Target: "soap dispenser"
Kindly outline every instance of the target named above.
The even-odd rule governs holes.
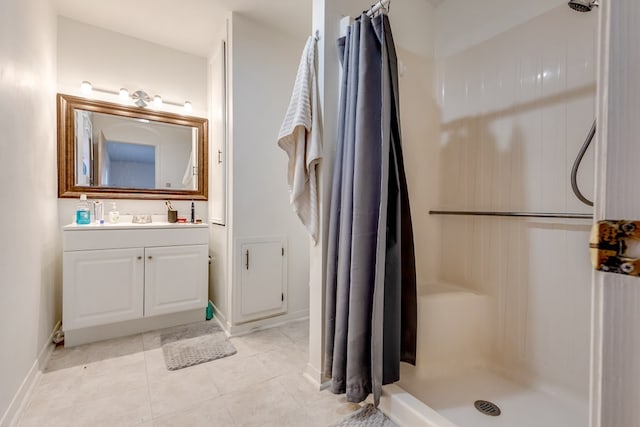
[[[111,206],[111,210],[109,212],[109,219],[110,223],[118,223],[119,221],[119,213],[117,209],[116,202],[112,202]]]

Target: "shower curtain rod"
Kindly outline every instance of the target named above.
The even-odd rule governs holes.
[[[373,17],[381,8],[383,8],[387,9],[390,2],[390,0],[381,0],[379,1],[373,5],[371,7],[366,13],[369,17]]]
[[[575,219],[593,219],[593,215],[589,214],[575,213],[553,213],[531,212],[505,212],[483,211],[457,211],[435,210],[430,210],[429,215],[449,215],[472,216],[485,216],[508,217],[518,217],[541,218],[552,218]]]

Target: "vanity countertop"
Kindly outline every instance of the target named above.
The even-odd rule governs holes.
[[[171,223],[159,221],[147,223],[134,223],[130,221],[125,222],[121,221],[117,223],[105,223],[103,224],[93,223],[85,225],[79,225],[74,223],[63,226],[64,231],[100,230],[104,229],[115,230],[147,229],[182,229],[203,228],[207,228],[208,224],[205,222],[199,224],[185,223]]]

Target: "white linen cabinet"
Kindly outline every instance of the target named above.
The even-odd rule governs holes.
[[[63,326],[65,333],[65,346],[71,346],[205,319],[205,308],[208,302],[208,232],[206,224],[181,224],[153,223],[141,225],[127,224],[82,226],[73,224],[63,228]]]

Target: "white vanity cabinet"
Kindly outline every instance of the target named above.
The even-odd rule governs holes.
[[[139,225],[127,224],[81,226],[76,224],[63,227],[63,328],[65,332],[65,345],[74,345],[201,320],[205,319],[205,308],[208,302],[208,232],[206,224],[152,224]]]

